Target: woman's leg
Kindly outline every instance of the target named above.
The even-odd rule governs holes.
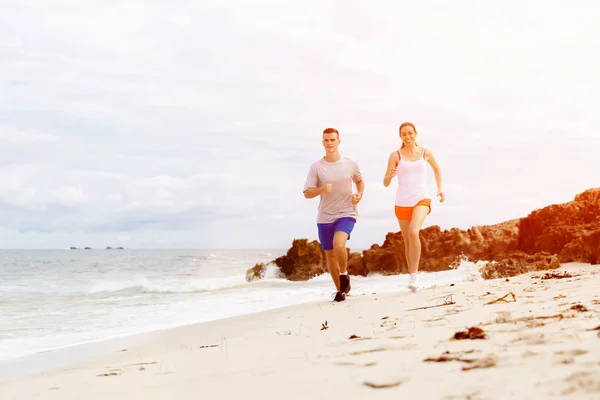
[[[420,231],[426,217],[430,210],[429,206],[419,205],[414,208],[412,218],[409,223],[407,236],[409,239],[409,262],[408,269],[410,274],[416,274],[418,271],[421,253]]]
[[[411,269],[410,268],[410,249],[409,242],[410,244],[409,232],[410,220],[400,220],[399,218],[398,222],[401,230],[404,243],[405,251],[405,256],[407,263],[407,268]]]

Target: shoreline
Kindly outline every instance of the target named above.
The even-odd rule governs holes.
[[[265,312],[298,305],[306,304],[316,301],[329,300],[327,290],[323,288],[323,293],[310,293],[308,297],[303,297],[295,302],[285,301],[279,305],[261,307],[250,310],[242,310],[237,314],[227,313],[223,316],[212,316],[207,319],[200,317],[195,321],[172,322],[171,326],[150,326],[146,328],[141,328],[136,332],[125,332],[114,335],[94,338],[55,347],[29,350],[32,353],[26,353],[0,360],[0,382],[5,381],[8,374],[15,375],[14,369],[6,364],[24,364],[38,356],[43,360],[45,354],[53,354],[60,357],[64,351],[69,359],[68,353],[74,348],[79,348],[85,351],[89,348],[92,353],[96,352],[96,348],[102,346],[103,342],[122,339],[129,337],[194,325]],[[471,275],[471,279],[482,279],[477,271],[477,263],[469,263],[466,269],[462,266],[444,271],[421,273],[421,284],[425,286],[439,286],[438,280],[447,280],[438,276],[436,274],[449,274],[460,271],[468,271],[466,275]],[[399,274],[391,276],[380,275],[376,273],[369,277],[357,276],[355,282],[354,296],[361,295],[366,292],[381,290],[381,293],[388,292],[405,292],[409,290],[403,287],[401,283],[397,286],[382,288],[365,288],[359,280],[372,278],[377,279],[383,278],[387,281],[393,281],[408,274]],[[458,284],[462,278],[458,277],[449,280],[447,284],[453,283]],[[325,285],[329,285],[328,273],[323,275],[327,281]],[[431,282],[429,276],[436,276]],[[303,290],[298,288],[289,290]],[[292,284],[295,282],[287,282]]]
[[[130,399],[197,398],[198,392],[256,398],[274,393],[292,398],[322,397],[335,398],[363,398],[380,395],[384,398],[396,398],[400,394],[433,398],[466,398],[515,398],[566,396],[577,398],[592,398],[600,394],[600,339],[592,329],[600,324],[600,266],[568,262],[556,270],[532,272],[513,277],[452,284],[425,289],[417,293],[391,293],[350,296],[345,302],[335,303],[328,298],[271,310],[106,340],[94,352],[81,346],[75,347],[69,364],[27,374],[14,379],[0,381],[1,399],[26,398],[35,395],[50,399],[101,398]],[[477,340],[451,340],[452,334],[475,325],[485,330],[486,338]],[[64,350],[42,354],[60,364],[66,362]],[[565,272],[574,276],[555,279],[541,279],[546,273],[558,276]],[[439,361],[443,356],[464,361]],[[439,362],[424,362],[433,356]],[[485,303],[506,296],[494,304]],[[439,378],[440,385],[429,384]]]
[[[236,315],[199,322],[194,322],[166,328],[161,328],[135,333],[106,338],[83,343],[78,343],[59,348],[51,349],[7,359],[0,360],[0,384],[27,377],[37,373],[51,372],[59,368],[65,368],[90,361],[95,358],[106,356],[115,348],[126,348],[133,342],[152,340],[152,336],[176,330],[223,322],[228,320],[252,316],[273,311],[311,304],[322,300],[309,300],[311,301],[289,305],[285,305],[265,310]]]

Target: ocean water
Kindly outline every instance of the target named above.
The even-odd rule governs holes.
[[[126,250],[0,250],[0,360],[8,360],[51,350],[128,335],[257,312],[315,300],[332,301],[333,285],[328,273],[305,282],[290,282],[280,277],[277,267],[271,265],[264,280],[248,283],[245,279],[246,270],[259,262],[268,262],[287,250],[215,250],[211,251],[191,250]],[[399,291],[407,291],[408,275],[386,276],[352,277],[352,295]],[[422,286],[444,285],[481,279],[478,265],[465,260],[457,269],[448,271],[421,274]]]

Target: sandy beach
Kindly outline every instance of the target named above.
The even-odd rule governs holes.
[[[523,274],[515,277],[428,288],[414,294],[396,293],[349,296],[346,302],[336,303],[326,298],[302,305],[107,341],[102,344],[102,354],[48,371],[39,371],[0,383],[1,399],[188,399],[213,398],[280,399],[388,399],[409,398],[432,399],[536,399],[555,398],[600,399],[600,267],[572,262],[556,270]],[[56,360],[61,357],[61,351],[42,356]]]

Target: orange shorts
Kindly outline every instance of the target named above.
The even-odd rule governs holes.
[[[420,206],[426,206],[429,208],[428,215],[431,211],[431,199],[427,198],[420,201],[412,207],[407,207],[395,206],[395,214],[398,220],[411,220],[413,211],[415,207]]]

